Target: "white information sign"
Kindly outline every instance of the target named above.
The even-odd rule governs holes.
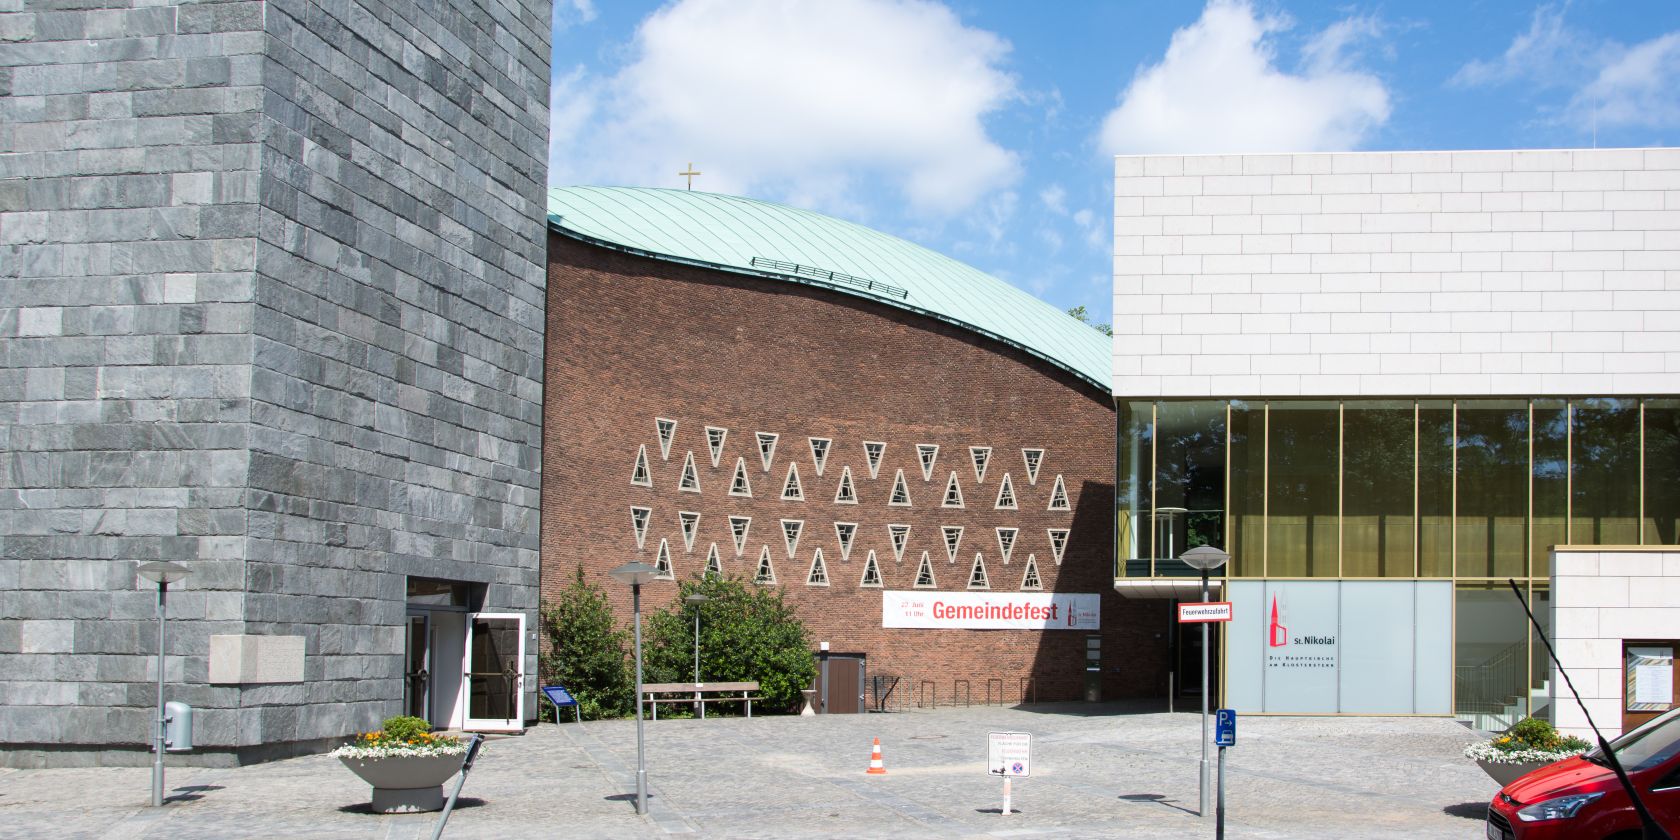
[[[1673,666],[1669,664],[1639,665],[1636,670],[1636,691],[1635,702],[1641,704],[1660,705],[1665,707],[1673,703]]]
[[[1018,593],[907,591],[883,591],[882,627],[887,628],[1057,630],[1099,630],[1100,596],[1094,593]]]
[[[1178,622],[1183,623],[1227,622],[1233,619],[1233,606],[1231,602],[1190,602],[1178,604]]]
[[[995,776],[1012,777],[1030,777],[1030,745],[1031,737],[1029,733],[1004,733],[994,732],[989,734],[989,752],[988,773]]]

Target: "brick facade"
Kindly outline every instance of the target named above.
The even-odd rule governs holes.
[[[1013,702],[1030,676],[1037,700],[1074,699],[1082,691],[1085,633],[881,629],[881,590],[859,586],[868,551],[876,552],[885,589],[911,590],[921,553],[929,552],[940,591],[965,591],[975,553],[983,555],[993,591],[1019,591],[1028,555],[1034,555],[1045,591],[1101,593],[1106,698],[1139,696],[1165,689],[1165,646],[1154,639],[1168,624],[1162,603],[1121,601],[1112,590],[1111,548],[1114,414],[1107,396],[1055,368],[951,325],[857,298],[787,282],[691,267],[616,252],[550,234],[543,499],[543,592],[551,597],[582,565],[627,617],[630,594],[605,573],[632,558],[653,564],[661,539],[667,540],[678,580],[702,573],[710,544],[717,543],[725,574],[752,578],[763,546],[769,545],[779,583],[817,641],[829,641],[832,651],[867,653],[869,673],[901,675],[906,689],[932,679],[943,704],[963,679],[978,703],[994,678]],[[728,493],[736,458],[744,456],[754,495],[746,499]],[[630,507],[652,508],[644,548],[636,549]],[[814,549],[822,548],[830,582],[826,587],[806,585]],[[804,520],[796,557],[787,556],[780,519]],[[746,549],[737,557],[728,517],[752,516]],[[797,463],[805,501],[780,500],[789,465]],[[895,473],[904,470],[913,506],[888,506]],[[674,582],[649,586],[645,609],[662,608],[677,591]],[[1053,561],[1047,528],[1072,529],[1062,564]],[[856,484],[858,504],[835,504],[836,489],[847,466]],[[701,514],[692,552],[685,550],[678,511]],[[652,488],[631,484],[633,461],[647,446]],[[836,522],[859,523],[849,559],[841,559]],[[770,471],[763,470],[755,433],[779,435]],[[895,560],[887,525],[911,525],[902,563]],[[1018,510],[993,508],[1005,472],[1012,478]],[[924,480],[916,445],[939,444],[932,480]],[[1071,511],[1047,511],[1057,474],[1065,480]],[[684,460],[693,452],[701,492],[679,490]],[[1019,528],[1009,564],[1000,558],[996,527]],[[965,496],[962,510],[940,506],[953,470]],[[833,439],[823,472],[816,474],[809,437]],[[662,457],[655,418],[677,421],[668,459]],[[716,468],[709,454],[706,426],[729,430]],[[957,562],[949,561],[942,526],[964,527]],[[886,443],[877,476],[870,477],[863,441]],[[1036,482],[1028,482],[1022,448],[1045,450]],[[977,482],[969,447],[992,447],[984,479]]]

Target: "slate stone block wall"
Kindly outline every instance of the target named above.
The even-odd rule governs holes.
[[[546,3],[270,0],[267,14],[253,346],[247,632],[306,636],[306,696],[247,702],[240,721],[240,745],[308,742],[370,727],[401,709],[405,577],[412,575],[487,583],[486,609],[526,611],[535,628],[541,423],[549,9]],[[534,679],[526,685],[529,714],[535,716]],[[533,644],[526,671],[536,672]]]
[[[263,35],[259,15],[235,15],[204,5],[62,4],[0,1],[0,747],[7,763],[54,760],[89,747],[129,748],[134,761],[149,733],[155,674],[154,593],[136,587],[135,563],[159,558],[192,563],[192,585],[170,598],[174,627],[165,676],[190,683],[175,696],[207,710],[199,733],[210,743],[232,743],[238,689],[204,685],[206,636],[243,632],[245,507],[250,391]]]
[[[0,0],[0,671],[0,742],[8,763],[145,760],[155,652],[152,593],[136,588],[134,562],[160,558],[190,562],[195,575],[171,598],[170,695],[199,707],[199,761],[240,760],[302,747],[374,723],[400,706],[404,576],[423,575],[488,583],[486,606],[534,611],[536,585],[549,8],[541,2],[243,2],[100,8]],[[204,685],[209,634],[295,634],[306,637],[306,682],[246,687]]]

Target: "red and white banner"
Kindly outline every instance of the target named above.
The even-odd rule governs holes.
[[[1233,606],[1231,602],[1188,602],[1178,604],[1178,622],[1185,623],[1227,622],[1232,621],[1233,613]]]
[[[882,627],[887,628],[1056,630],[1099,630],[1100,595],[1096,594],[1074,593],[1011,593],[912,591],[884,591]]]

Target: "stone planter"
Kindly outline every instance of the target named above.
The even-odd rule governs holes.
[[[465,757],[463,753],[452,755],[418,756],[397,756],[373,759],[340,758],[344,765],[373,787],[371,806],[376,813],[409,813],[441,810],[444,804],[442,784],[460,770]]]
[[[1503,788],[1529,772],[1556,762],[1554,761],[1535,761],[1516,763],[1497,763],[1477,758],[1477,763],[1485,773],[1493,779]]]

